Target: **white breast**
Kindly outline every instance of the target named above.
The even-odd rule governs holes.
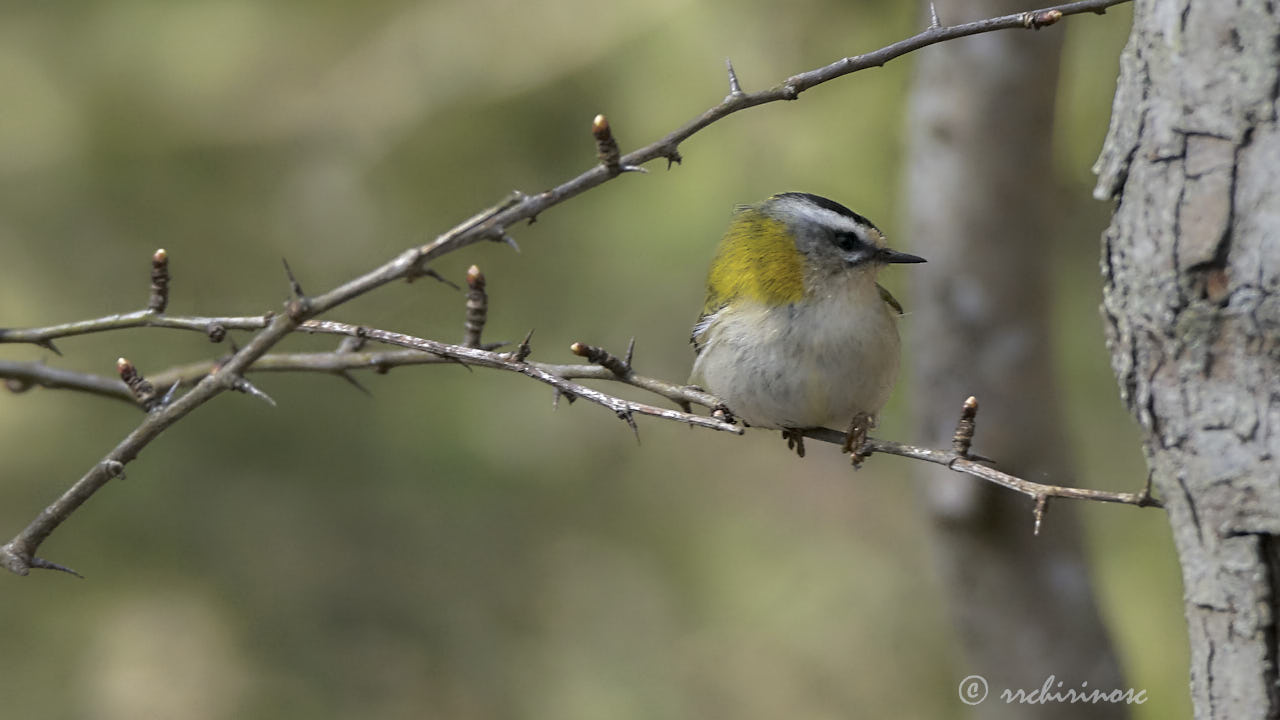
[[[874,416],[886,403],[897,375],[900,343],[894,318],[870,278],[854,277],[827,295],[810,298],[808,302],[770,308],[756,303],[738,304],[722,310],[707,323],[697,339],[703,348],[694,365],[692,380],[723,400],[736,415],[755,427],[783,428],[833,427],[843,429],[858,412]]]

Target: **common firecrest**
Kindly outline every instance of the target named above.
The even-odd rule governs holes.
[[[877,273],[888,263],[921,263],[924,258],[888,249],[883,233],[868,219],[831,200],[808,193],[788,192],[775,195],[757,205],[740,207],[720,243],[709,272],[706,302],[690,337],[697,353],[691,380],[722,400],[729,412],[749,425],[782,430],[785,438],[803,457],[802,430],[819,427],[848,427],[845,450],[857,452],[889,396],[898,372],[900,345],[895,318],[903,309],[890,293],[876,282]]]

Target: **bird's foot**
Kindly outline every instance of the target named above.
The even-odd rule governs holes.
[[[724,422],[731,424],[736,424],[738,420],[727,406],[720,404],[711,408],[711,415],[716,418]],[[748,426],[744,421],[743,426]]]
[[[803,458],[805,454],[804,438],[801,429],[790,428],[781,430],[783,439],[786,440],[789,450],[794,450],[799,457]]]
[[[853,418],[846,433],[845,441],[842,447],[842,452],[851,454],[851,462],[856,468],[864,460],[871,455],[871,451],[864,451],[863,447],[866,441],[869,430],[875,423],[874,417],[866,413],[857,413]]]

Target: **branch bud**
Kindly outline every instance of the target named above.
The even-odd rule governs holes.
[[[474,290],[484,290],[485,286],[485,278],[476,264],[469,267],[466,276],[466,280],[468,287]]]
[[[1054,10],[1031,11],[1024,14],[1022,20],[1024,27],[1037,30],[1043,27],[1052,25],[1061,20],[1064,15],[1060,10],[1052,9]]]
[[[127,386],[137,402],[145,411],[149,412],[157,406],[159,398],[157,396],[153,385],[142,376],[128,359],[122,357],[117,359],[117,371],[121,379]]]
[[[630,375],[632,371],[628,363],[618,358],[604,349],[579,342],[574,342],[570,348],[572,353],[593,363],[604,367],[620,377],[624,378]]]
[[[978,402],[975,396],[969,396],[963,405],[961,414],[957,424],[952,443],[953,451],[961,457],[968,458],[976,427],[976,415],[978,408]]]
[[[598,158],[603,165],[612,171],[620,171],[620,151],[617,143],[612,133],[610,125],[605,115],[599,113],[594,119],[592,125],[592,133],[596,141]]]
[[[158,313],[165,313],[169,296],[169,285],[170,277],[166,250],[162,248],[156,250],[152,258],[150,297],[147,306],[149,310]]]
[[[472,265],[467,271],[466,280],[469,289],[466,295],[466,312],[464,324],[464,334],[463,345],[467,347],[480,347],[482,332],[487,321],[488,299],[485,289],[486,283],[484,275],[476,265]]]

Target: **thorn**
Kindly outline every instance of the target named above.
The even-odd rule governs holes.
[[[63,354],[56,346],[51,339],[42,339],[33,342],[38,346],[42,347],[61,357]]]
[[[635,338],[633,335],[629,341],[628,347],[625,355],[624,364],[629,368],[631,367],[634,354],[635,342]]]
[[[244,377],[237,377],[232,385],[232,389],[251,396],[261,400],[273,407],[277,407],[277,403],[267,394],[255,386]]]
[[[929,29],[939,29],[942,27],[934,2],[929,3],[930,18]]]
[[[168,406],[171,402],[175,394],[181,383],[176,379],[169,387],[161,399],[158,406],[160,408]]]
[[[347,353],[356,352],[360,350],[365,346],[367,339],[363,337],[353,336],[346,336],[340,342],[336,352],[340,354]]]
[[[304,294],[300,285],[291,269],[289,264],[286,259],[282,257],[282,261],[289,283],[292,295],[296,298],[303,298]]]
[[[682,164],[683,159],[680,153],[674,148],[664,155],[668,162],[667,169],[669,171],[673,165]]]
[[[498,203],[468,218],[447,233],[454,236],[465,233],[469,233],[492,221],[505,211],[517,205],[524,203],[529,197],[519,190],[514,190]],[[489,235],[494,232],[494,228],[486,228],[483,233]]]
[[[693,410],[692,406],[690,402],[685,400],[675,400],[674,402],[679,406],[684,413],[688,414],[692,414]]]
[[[309,300],[304,294],[300,285],[286,260],[282,256],[282,261],[288,278],[292,295],[292,299],[286,303],[286,312],[290,318],[298,322],[302,321],[309,310],[310,304]]]
[[[428,268],[423,268],[417,271],[416,276],[423,276],[431,278],[443,284],[445,284],[457,291],[461,290],[460,286],[432,269]],[[416,275],[410,275],[407,279],[411,280]]]
[[[435,355],[443,360],[460,366],[467,370],[469,373],[474,372],[473,368],[468,363],[461,359],[445,355],[434,353],[429,353]]]
[[[498,241],[510,246],[515,252],[520,253],[521,249],[515,240],[505,232],[500,232],[499,234]]]
[[[76,571],[68,567],[37,557],[32,556],[27,564],[30,568],[37,569],[45,569],[58,571],[67,573],[81,579],[85,579],[82,575]]]
[[[1045,495],[1037,495],[1036,502],[1033,512],[1034,518],[1034,535],[1039,536],[1043,518],[1047,511],[1049,496]]]
[[[515,362],[524,362],[531,353],[530,341],[534,333],[532,328],[511,355],[510,359]]]
[[[363,385],[347,370],[340,370],[335,373],[336,375],[350,384],[368,397],[372,397],[372,393]]]
[[[574,393],[557,388],[555,388],[553,398],[553,410],[557,410],[560,398],[564,398],[567,403],[571,405],[576,401],[577,397]]]
[[[616,412],[617,416],[628,424],[632,430],[638,446],[640,443],[640,437],[638,431],[638,427],[635,421],[633,414],[630,410],[620,410]]]
[[[728,75],[730,91],[731,96],[741,95],[743,92],[741,87],[733,65],[731,59],[726,58],[726,66]]]

